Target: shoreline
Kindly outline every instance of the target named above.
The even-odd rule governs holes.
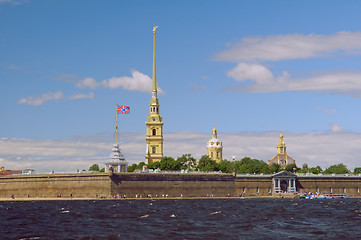
[[[201,200],[208,199],[299,199],[299,197],[283,196],[261,196],[257,197],[251,196],[247,196],[243,197],[179,197],[157,198],[75,198],[77,197],[69,198],[15,198],[0,198],[0,202],[19,201],[100,201],[121,200],[119,201],[126,200],[184,200],[197,199]],[[351,197],[349,198],[360,199],[357,197]]]
[[[40,198],[30,198],[24,197],[26,198],[0,198],[0,202],[11,201],[98,201],[121,200],[119,201],[126,200],[179,200],[200,199],[238,199],[259,198],[294,198],[292,197],[281,197],[277,196],[259,197],[254,197],[250,196],[252,197],[174,197],[162,198],[164,197],[158,198],[130,198],[132,197],[126,198],[78,198],[74,197],[72,198],[68,197],[60,198],[45,198],[38,197]]]

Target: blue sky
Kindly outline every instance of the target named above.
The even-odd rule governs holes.
[[[29,167],[43,172],[51,170],[66,171],[88,167],[93,163],[103,164],[109,154],[114,137],[115,104],[131,106],[131,114],[119,117],[120,141],[123,152],[130,163],[144,161],[145,145],[145,125],[151,93],[153,26],[157,25],[157,83],[162,92],[159,96],[160,110],[164,123],[165,155],[176,157],[189,152],[197,158],[206,153],[206,143],[215,124],[224,147],[224,156],[228,159],[248,156],[266,161],[275,155],[280,130],[284,132],[288,152],[299,164],[320,165],[324,168],[343,161],[350,169],[360,166],[361,115],[358,109],[361,104],[361,31],[359,10],[361,6],[359,1],[120,1],[72,1],[0,0],[0,106],[2,110],[0,121],[0,164],[9,169]]]

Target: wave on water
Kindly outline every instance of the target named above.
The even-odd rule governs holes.
[[[155,200],[146,200],[100,201],[50,201],[28,202],[2,202],[0,206],[1,217],[0,226],[2,239],[137,239],[214,239],[219,238],[240,239],[357,239],[361,234],[361,199],[331,200],[277,199],[167,199]]]

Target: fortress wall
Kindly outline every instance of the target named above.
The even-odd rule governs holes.
[[[29,195],[32,198],[40,197],[45,198],[56,198],[59,193],[64,198],[72,196],[78,198],[89,198],[114,196],[118,194],[125,195],[132,197],[143,195],[145,197],[150,194],[154,197],[168,194],[169,197],[209,197],[213,194],[214,197],[225,197],[229,196],[233,197],[241,195],[247,197],[266,197],[272,195],[272,176],[239,176],[235,177],[230,174],[170,173],[115,173],[112,175],[101,173],[87,173],[85,174],[56,174],[0,176],[0,198],[8,198],[15,194],[15,198],[25,198]],[[353,197],[361,197],[361,177],[349,176],[297,176],[296,186],[298,191],[305,192],[329,192],[332,187],[332,193],[338,194],[345,193]]]
[[[145,197],[150,194],[154,197],[161,197],[166,194],[170,197],[210,197],[213,193],[213,197],[226,197],[228,196],[235,197],[234,179],[231,174],[196,174],[188,173],[184,174],[158,173],[146,174],[142,173],[138,174],[132,173],[117,173],[112,176],[112,182],[111,189],[112,195],[125,194],[129,197],[133,197],[142,195]]]
[[[345,194],[349,195],[353,197],[361,197],[361,177],[349,176],[348,177],[344,176],[343,177],[339,176],[321,176],[323,177],[317,176],[298,176],[297,178],[296,187],[298,191],[303,192],[315,192],[318,190],[319,193],[325,192],[330,193],[332,187],[332,193],[337,194]]]
[[[9,198],[12,194],[16,197],[32,197],[30,198],[43,197],[56,198],[59,193],[63,197],[81,197],[96,197],[104,196],[108,197],[110,194],[110,180],[108,174],[95,174],[53,174],[31,175],[23,175],[1,176],[0,179],[0,198]]]
[[[258,196],[271,196],[272,194],[272,177],[270,176],[237,176],[234,181],[235,181],[235,185],[236,195],[239,196],[241,195],[246,197],[249,196],[249,197],[253,196],[257,197]]]

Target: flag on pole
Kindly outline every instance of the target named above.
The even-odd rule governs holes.
[[[120,114],[129,114],[130,112],[130,107],[126,106],[117,105],[117,112]]]

